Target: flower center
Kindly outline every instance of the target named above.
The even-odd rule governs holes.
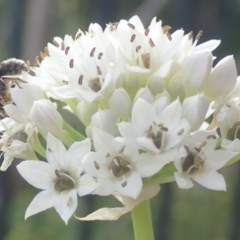
[[[99,78],[97,76],[96,78],[90,79],[89,82],[89,87],[95,92],[97,92],[101,90],[101,83]]]
[[[168,129],[166,126],[165,128],[163,124],[158,124],[155,122],[153,122],[151,126],[149,128],[146,135],[149,138],[151,138],[156,148],[161,149],[163,147],[164,133],[168,131]]]
[[[127,173],[131,170],[131,164],[127,161],[122,158],[123,157],[117,156],[111,160],[110,165],[110,169],[115,177],[119,177]]]
[[[240,121],[237,122],[228,130],[227,135],[227,139],[229,140],[233,140],[237,138],[238,139],[240,139]]]
[[[183,173],[184,172],[189,173],[189,174],[194,172],[202,168],[204,164],[204,162],[202,158],[197,154],[195,154],[192,152],[185,146],[185,148],[187,151],[187,155],[184,160],[182,166]]]
[[[57,177],[54,180],[54,187],[57,192],[63,192],[63,191],[71,189],[75,187],[74,180],[70,177],[69,172],[63,169],[59,170],[55,170],[55,173]]]

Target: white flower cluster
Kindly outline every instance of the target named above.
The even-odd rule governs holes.
[[[109,23],[104,30],[97,24],[90,24],[88,32],[78,31],[74,39],[68,35],[63,39],[56,37],[53,44],[49,43],[44,53],[37,59],[38,67],[31,67],[32,73],[22,72],[23,81],[10,90],[12,101],[3,107],[8,117],[3,119],[0,127],[3,132],[1,139],[1,149],[5,154],[1,170],[6,170],[15,157],[27,159],[17,166],[19,173],[32,185],[43,190],[32,201],[26,212],[27,217],[54,206],[66,224],[77,207],[77,195],[82,196],[88,194],[109,195],[117,193],[124,197],[129,197],[138,201],[144,187],[150,185],[175,180],[180,188],[189,188],[193,186],[192,179],[205,187],[215,190],[226,190],[225,180],[217,171],[240,151],[240,114],[239,85],[235,63],[232,55],[226,57],[213,66],[214,57],[211,52],[219,45],[220,40],[213,40],[197,45],[201,32],[193,39],[193,33],[184,35],[184,30],[178,30],[170,34],[170,28],[154,18],[148,28],[144,28],[139,18],[135,16],[128,21],[122,20],[117,23]],[[71,126],[69,119],[72,115],[76,116],[85,127]],[[213,113],[212,105],[215,111],[211,126],[204,120]],[[69,115],[64,117],[60,108],[63,104]],[[165,174],[165,170],[169,166],[175,166],[171,173]],[[48,162],[35,160],[40,156],[46,157]],[[46,150],[42,146],[46,140]]]

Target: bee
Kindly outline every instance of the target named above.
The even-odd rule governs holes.
[[[29,67],[27,63],[22,60],[13,58],[0,62],[0,102],[3,106],[11,101],[11,97],[9,91],[12,86],[13,88],[15,84],[18,85],[17,81],[24,82],[20,77],[21,72],[24,71],[29,71]]]
[[[14,85],[18,85],[18,82],[24,82],[20,77],[21,72],[24,71],[29,71],[29,65],[25,62],[24,61],[19,59],[12,58],[1,62],[0,65],[0,118],[5,117],[6,115],[3,108],[5,104],[10,103],[11,101],[10,88],[16,86]]]

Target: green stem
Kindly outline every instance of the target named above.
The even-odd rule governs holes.
[[[86,137],[73,128],[73,127],[66,122],[64,120],[63,124],[64,122],[64,129],[70,134],[72,134],[70,135],[76,139],[76,140],[80,141],[85,139]]]
[[[34,137],[34,148],[36,152],[45,158],[46,158],[46,151],[43,147],[40,141],[38,134],[35,134]]]
[[[151,211],[150,204],[150,200],[145,200],[147,201],[142,202],[133,209],[131,213],[132,213],[132,217],[134,232],[135,240],[154,240],[154,236],[152,224]]]

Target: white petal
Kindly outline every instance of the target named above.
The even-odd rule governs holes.
[[[25,219],[29,218],[28,217],[33,215],[50,208],[53,206],[53,199],[55,195],[54,191],[50,190],[44,190],[37,194],[28,207],[25,214]]]
[[[211,171],[199,172],[197,173],[192,176],[193,179],[200,184],[205,187],[209,189],[215,190],[219,190],[226,191],[226,183],[224,177],[220,174],[213,170],[209,170]]]
[[[83,168],[86,172],[87,173],[94,177],[104,177],[108,176],[109,172],[109,170],[107,166],[107,158],[95,152],[90,152],[83,158],[82,165]]]
[[[90,152],[91,148],[91,143],[89,138],[86,138],[86,139],[80,142],[76,142],[73,144],[71,146],[68,150],[66,154],[65,163],[65,165],[74,167],[77,166],[81,166],[82,160],[85,155],[89,152]]]
[[[64,167],[64,160],[66,152],[66,149],[62,142],[51,134],[52,133],[48,133],[47,138],[47,146],[46,153],[48,162],[56,166],[59,166]]]
[[[185,175],[178,172],[176,172],[174,173],[176,182],[177,183],[179,188],[188,189],[194,186],[193,185],[193,184],[189,177],[185,176]]]
[[[172,158],[169,157],[171,157],[169,153],[169,155],[164,153],[153,156],[149,154],[145,153],[142,153],[138,158],[135,165],[137,165],[136,166],[135,170],[139,173],[141,177],[149,177],[155,174],[156,173],[164,166],[168,163],[169,163]]]
[[[4,109],[8,116],[10,116],[14,121],[19,122],[23,122],[23,123],[27,121],[27,116],[25,115],[24,114],[16,105],[12,104],[8,104],[4,106]]]
[[[212,66],[212,54],[209,52],[203,51],[199,51],[201,52],[196,52],[192,54],[187,56],[183,61],[182,66],[182,79],[186,88],[189,92],[194,94],[195,93],[199,92],[204,86],[210,73]]]
[[[98,185],[96,189],[93,194],[96,194],[102,196],[106,196],[111,194],[115,191],[114,186],[113,180],[108,178],[104,178],[106,179],[98,179]]]
[[[214,150],[211,155],[210,154],[207,158],[207,165],[212,169],[217,170],[223,167],[232,157],[236,155],[236,152],[232,152],[225,150]]]
[[[156,115],[156,112],[153,106],[141,98],[137,100],[133,107],[132,114],[132,123],[134,127],[139,134],[141,135],[147,131],[152,123],[155,119]]]
[[[115,155],[115,152],[119,152],[119,151],[124,145],[123,143],[115,141],[112,135],[108,134],[108,133],[96,128],[94,128],[93,131],[93,136],[94,146],[97,152],[102,153],[100,154],[105,155],[108,153],[112,153],[112,151]]]
[[[161,150],[157,148],[154,144],[152,140],[153,139],[150,139],[146,137],[139,137],[138,139],[137,137],[137,142],[141,147],[142,149],[151,151],[151,152],[155,153],[159,153],[160,151]]]
[[[77,190],[79,196],[83,196],[87,194],[89,194],[95,190],[97,186],[96,182],[90,175],[86,174],[85,174],[80,177],[80,182],[78,187]]]
[[[56,211],[58,212],[62,219],[65,223],[67,225],[69,219],[75,211],[77,207],[77,196],[76,189],[71,189],[73,190],[65,191],[55,196],[53,200],[53,205]]]
[[[217,48],[221,41],[219,40],[210,40],[208,41],[203,43],[198,45],[199,46],[196,46],[194,50],[195,52],[198,51],[203,51],[201,50],[208,51],[212,51],[216,48]]]
[[[48,189],[53,187],[53,183],[52,179],[54,178],[55,174],[55,170],[54,166],[49,164],[45,162],[33,160],[26,160],[17,165],[17,169],[23,178],[29,183],[35,187],[41,189]]]
[[[174,127],[175,124],[178,123],[182,116],[182,107],[180,102],[179,99],[177,99],[166,107],[158,116],[159,122],[165,125],[165,126],[169,126]]]
[[[119,178],[114,181],[114,186],[116,191],[120,194],[131,197],[135,199],[137,198],[140,193],[142,189],[142,180],[140,176],[137,172],[132,171],[130,174],[126,174],[124,179]]]

